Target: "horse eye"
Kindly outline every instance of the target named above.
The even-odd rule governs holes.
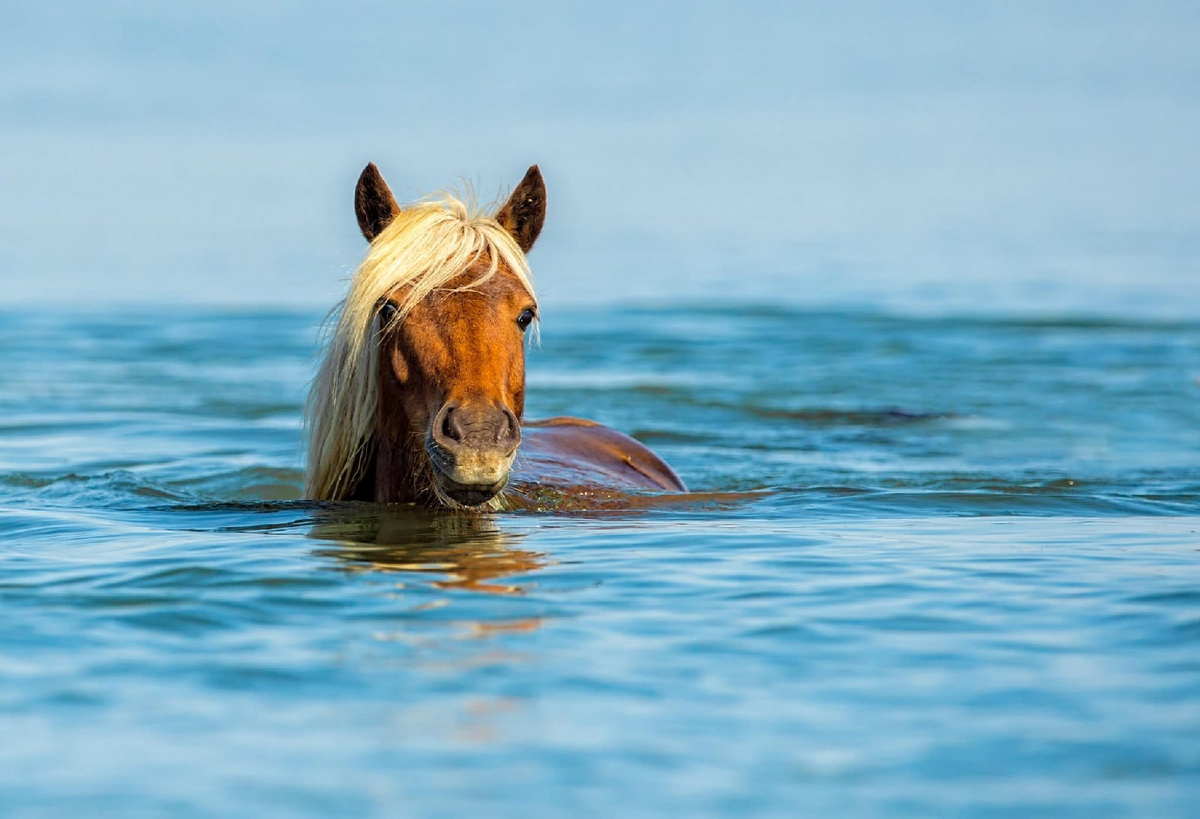
[[[534,309],[526,309],[518,316],[517,321],[519,328],[523,331],[527,329],[534,319],[536,315]]]
[[[397,308],[392,302],[386,300],[381,303],[379,310],[382,325],[385,326],[390,323],[396,314]]]

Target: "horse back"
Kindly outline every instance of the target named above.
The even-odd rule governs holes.
[[[670,466],[651,450],[630,436],[591,421],[569,417],[556,417],[548,419],[524,422],[522,426],[522,440],[513,476],[517,481],[558,486],[590,486],[623,489],[642,489],[686,492],[686,487]]]

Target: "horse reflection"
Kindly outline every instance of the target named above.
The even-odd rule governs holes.
[[[317,550],[319,554],[337,559],[353,571],[373,571],[440,575],[445,577],[431,582],[434,587],[507,595],[522,595],[529,583],[499,581],[528,574],[549,565],[545,555],[516,547],[526,535],[502,530],[493,518],[476,515],[440,515],[409,507],[367,506],[354,505],[337,510],[328,510],[314,526],[309,536],[338,542],[337,546]]]

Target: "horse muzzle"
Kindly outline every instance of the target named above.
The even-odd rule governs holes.
[[[447,403],[434,418],[425,444],[439,496],[464,506],[479,506],[491,500],[505,488],[520,440],[520,425],[514,413],[504,408],[471,406]]]

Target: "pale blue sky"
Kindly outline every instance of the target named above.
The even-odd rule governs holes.
[[[402,199],[467,178],[489,200],[537,161],[550,187],[550,217],[532,260],[546,306],[605,298],[710,301],[743,292],[751,298],[936,311],[1014,309],[1120,312],[1200,317],[1200,5],[1193,3],[729,3],[667,4],[327,3],[88,3],[75,1],[0,10],[0,302],[109,301],[332,304],[363,249],[350,209],[353,182],[365,161],[375,160]]]

